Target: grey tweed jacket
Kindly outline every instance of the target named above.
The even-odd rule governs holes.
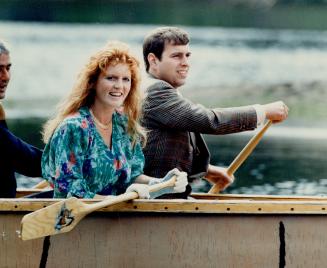
[[[164,81],[153,78],[146,90],[146,95],[143,104],[143,114],[142,125],[149,131],[148,136],[147,143],[144,149],[145,161],[144,173],[149,176],[162,177],[170,170],[176,167],[179,169],[188,173],[189,177],[203,176],[207,171],[210,159],[210,155],[201,134],[213,134],[218,135],[238,132],[255,129],[257,124],[257,116],[254,108],[249,106],[230,108],[224,108],[208,109],[201,105],[193,103],[179,94],[177,90],[168,83]]]

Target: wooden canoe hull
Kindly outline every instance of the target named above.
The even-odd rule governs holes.
[[[207,195],[194,195],[202,200],[157,200],[151,201],[137,200],[116,205],[91,214],[81,221],[71,232],[42,239],[23,241],[18,236],[22,216],[26,213],[50,204],[54,200],[0,199],[0,231],[2,236],[0,241],[0,267],[86,267],[324,267],[327,262],[327,214],[322,208],[327,207],[327,201],[322,198],[281,198],[250,196],[246,198],[207,196],[210,200],[203,198]],[[301,213],[300,208],[305,209]]]

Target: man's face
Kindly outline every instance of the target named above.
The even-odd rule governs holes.
[[[185,84],[185,80],[186,80],[189,68],[189,58],[191,54],[189,50],[189,45],[173,45],[169,43],[166,43],[161,59],[156,61],[157,63],[155,67],[155,75],[156,77],[169,83],[174,87],[177,88]]]
[[[9,54],[2,53],[1,55],[0,53],[0,99],[4,99],[5,97],[6,89],[10,80],[10,69],[11,67],[10,58]]]

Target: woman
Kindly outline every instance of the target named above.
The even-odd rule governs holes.
[[[125,192],[126,188],[135,182],[140,183],[130,187],[127,191],[136,191],[142,199],[150,196],[147,184],[153,184],[168,179],[174,174],[179,175],[173,191],[178,192],[184,191],[187,183],[186,174],[174,169],[167,174],[164,179],[151,178],[143,174],[144,158],[141,147],[141,141],[145,141],[145,132],[139,124],[140,108],[140,88],[139,61],[132,55],[126,45],[118,42],[108,44],[102,49],[90,57],[89,61],[82,70],[70,94],[60,106],[58,114],[46,123],[43,135],[46,145],[42,158],[42,169],[43,177],[47,179],[54,188],[54,198],[61,198],[75,196],[81,198],[92,198],[107,195],[116,195]]]

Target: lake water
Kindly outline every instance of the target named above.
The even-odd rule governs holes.
[[[119,40],[129,43],[141,60],[141,46],[145,33],[157,26],[155,25],[146,25],[48,24],[16,23],[0,22],[0,37],[10,42],[12,53],[12,80],[4,103],[12,128],[16,134],[35,144],[41,146],[38,133],[40,123],[52,113],[57,102],[69,91],[80,68],[92,52],[103,45],[108,40]],[[194,91],[198,95],[211,89],[228,87],[241,89],[246,85],[264,86],[284,84],[327,83],[327,34],[323,31],[260,30],[254,29],[228,29],[213,27],[185,27],[192,37],[191,55],[192,66],[188,82],[185,88],[186,95]],[[249,158],[236,173],[236,182],[226,191],[230,193],[321,195],[327,193],[326,138],[326,129],[316,129],[288,128],[287,122],[284,126],[273,126]],[[253,133],[214,137],[206,137],[212,153],[212,164],[228,165],[247,142]],[[205,191],[210,187],[202,182],[198,182],[193,186],[200,191]],[[22,185],[29,180],[22,179],[18,182]]]
[[[312,130],[315,134],[306,129],[295,131],[294,129],[278,128],[273,125],[267,132],[263,139],[244,163],[235,174],[236,179],[233,185],[227,189],[227,193],[268,194],[286,195],[290,194],[303,195],[327,195],[327,167],[326,163],[327,141],[327,131],[323,129]],[[228,166],[249,140],[253,136],[246,134],[234,134],[229,136],[213,137],[215,136],[206,137],[212,153],[213,164]],[[199,182],[200,191],[205,191],[210,187],[202,182]]]
[[[236,88],[248,85],[264,86],[284,84],[309,84],[326,82],[327,64],[327,35],[325,31],[264,30],[252,29],[230,29],[214,27],[184,27],[191,34],[192,44],[191,49],[192,53],[191,62],[192,66],[184,92],[190,95],[194,94],[199,95],[200,90],[216,88],[215,93],[219,93],[219,88],[231,87]],[[90,54],[110,40],[120,40],[128,43],[141,60],[142,42],[145,34],[156,26],[150,25],[53,24],[23,23],[0,22],[0,37],[9,41],[11,45],[13,66],[12,71],[13,77],[8,91],[7,102],[8,116],[13,117],[48,116],[53,110],[55,105],[71,88],[80,68],[86,61]]]
[[[283,195],[287,194],[306,195],[327,195],[327,167],[326,163],[327,145],[327,129],[305,129],[280,127],[273,125],[267,131],[262,140],[244,163],[235,173],[236,181],[224,192],[229,193],[264,194],[274,194]],[[207,135],[205,137],[212,155],[212,164],[224,166],[228,166],[255,133],[253,132],[219,136]],[[28,141],[42,147],[39,134],[40,126],[43,120],[37,119],[28,119],[15,119],[9,120],[10,128],[18,135]],[[203,180],[197,181],[193,184],[194,191],[206,192],[210,189],[210,185]],[[20,186],[28,187],[37,183],[40,179],[35,179],[19,177],[18,182]]]

